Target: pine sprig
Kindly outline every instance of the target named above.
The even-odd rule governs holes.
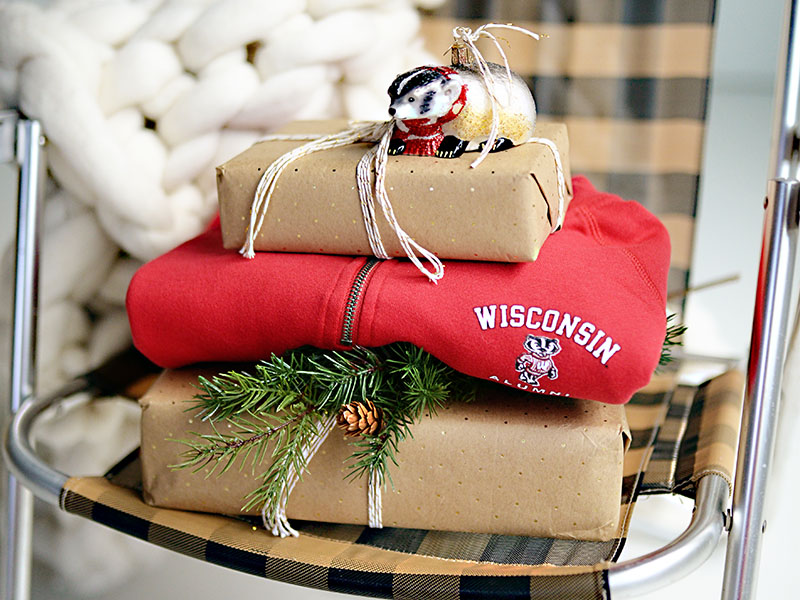
[[[672,323],[677,315],[673,313],[666,317],[667,325],[665,338],[662,346],[661,355],[659,361],[659,366],[663,366],[668,364],[673,361],[672,350],[675,346],[679,346],[683,345],[682,335],[688,330],[685,325],[678,323]]]
[[[412,426],[424,416],[433,416],[449,400],[471,401],[477,395],[474,379],[457,372],[420,348],[408,343],[397,343],[375,349],[355,348],[351,350],[326,352],[310,348],[304,348],[258,363],[253,374],[241,371],[229,371],[210,378],[200,377],[192,408],[211,425],[212,433],[192,433],[193,438],[179,441],[186,446],[181,462],[172,468],[208,469],[207,475],[224,473],[238,461],[240,470],[248,464],[261,483],[245,499],[245,510],[261,506],[267,514],[273,514],[281,502],[291,470],[301,476],[306,469],[307,450],[316,438],[321,423],[351,402],[371,403],[382,412],[382,428],[372,435],[366,434],[354,440],[346,478],[377,476],[379,483],[391,482],[389,466],[397,463],[396,455],[400,444],[412,435]],[[667,328],[660,364],[669,363],[671,348],[682,343],[679,339],[687,327],[671,323],[675,314],[667,318]],[[222,421],[230,425],[231,433],[221,433],[216,425]]]
[[[290,422],[287,427],[281,430],[271,457],[272,461],[268,469],[261,477],[261,484],[245,497],[246,503],[242,509],[246,511],[251,509],[264,507],[266,512],[272,512],[280,503],[282,494],[291,468],[301,477],[307,467],[304,450],[313,442],[318,431],[318,427],[321,417],[316,411],[310,410],[301,414],[297,419]]]
[[[449,399],[471,400],[475,393],[469,377],[459,373],[424,351],[408,343],[398,343],[376,349],[356,348],[351,350],[325,352],[307,347],[258,363],[253,374],[232,370],[209,378],[200,377],[192,409],[199,410],[199,416],[212,424],[212,434],[195,434],[192,440],[177,440],[187,446],[182,462],[173,467],[199,470],[211,466],[209,473],[224,473],[239,459],[240,470],[248,461],[255,474],[263,462],[270,465],[259,476],[261,484],[246,497],[245,510],[262,505],[270,515],[280,501],[291,468],[301,475],[306,468],[304,450],[315,440],[318,425],[347,403],[372,401],[383,413],[383,428],[374,435],[367,435],[355,440],[347,478],[376,474],[381,483],[389,479],[389,463],[397,464],[396,455],[400,443],[411,435],[411,426],[424,415],[432,416]],[[236,430],[232,433],[221,434],[215,425],[225,420]],[[270,461],[265,460],[271,446]]]
[[[304,416],[313,411],[309,408],[295,416],[286,416],[282,421],[255,415],[228,417],[228,423],[234,431],[228,434],[220,432],[213,421],[211,422],[212,434],[189,433],[200,440],[170,440],[182,443],[188,447],[180,456],[185,460],[169,467],[174,469],[191,468],[196,472],[208,467],[207,477],[215,473],[221,465],[220,475],[224,473],[239,459],[241,471],[249,460],[253,470],[263,461],[270,441],[274,436],[298,421]]]

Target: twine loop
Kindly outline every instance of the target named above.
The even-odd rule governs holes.
[[[509,24],[487,23],[473,31],[471,28],[462,26],[456,27],[452,31],[455,45],[464,45],[469,49],[478,72],[488,93],[491,105],[492,117],[492,123],[489,135],[480,154],[469,167],[475,168],[482,162],[494,146],[499,130],[499,117],[498,104],[503,104],[496,91],[496,81],[489,68],[489,64],[475,43],[482,37],[491,40],[501,56],[506,73],[507,98],[511,98],[511,89],[512,73],[507,56],[498,39],[489,29],[503,29],[516,31],[538,40],[542,37],[540,35],[523,28]]]
[[[283,538],[288,537],[298,537],[299,533],[291,526],[286,515],[286,507],[289,497],[301,475],[297,471],[292,463],[289,467],[286,479],[280,493],[279,502],[271,512],[267,512],[267,503],[262,507],[261,514],[264,527],[275,536]],[[336,414],[334,413],[324,420],[317,423],[315,432],[310,442],[303,450],[303,457],[302,464],[307,465],[327,438],[330,432],[334,428],[336,421]]]
[[[375,207],[377,202],[408,258],[434,284],[444,276],[444,265],[437,256],[419,244],[400,226],[387,193],[385,184],[388,149],[395,126],[394,119],[384,122],[354,123],[348,130],[328,135],[268,135],[261,141],[306,141],[308,142],[279,157],[265,171],[259,181],[251,208],[245,244],[239,251],[245,258],[255,257],[255,239],[263,224],[267,209],[279,177],[290,164],[300,158],[318,151],[340,147],[359,142],[371,142],[376,144],[366,152],[357,165],[356,178],[362,213],[372,253],[378,258],[390,259],[382,240],[377,221]],[[417,253],[430,265],[425,265]]]

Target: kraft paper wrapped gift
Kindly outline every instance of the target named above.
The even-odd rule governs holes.
[[[410,156],[390,156],[387,164],[386,188],[399,224],[418,243],[441,258],[511,262],[533,261],[558,218],[559,196],[556,164],[551,150],[542,144],[528,143],[508,150],[489,154],[479,168],[470,168],[478,153],[469,152],[456,159]],[[371,144],[361,143],[318,152],[298,159],[280,176],[262,227],[255,240],[255,250],[354,255],[371,255],[356,185],[356,166]],[[305,142],[296,141],[267,141],[258,143],[216,169],[224,248],[237,249],[244,244],[254,194],[262,174],[274,160]],[[539,124],[534,135],[551,139],[559,150],[567,187],[564,203],[565,210],[571,196],[568,142],[566,124]],[[347,125],[340,121],[294,123],[285,133],[330,133],[342,130]],[[375,209],[384,246],[390,256],[405,256],[399,242],[379,208]]]
[[[469,404],[453,402],[432,418],[425,418],[413,428],[413,438],[402,442],[396,455],[400,466],[389,465],[394,487],[388,486],[383,490],[383,526],[607,541],[618,533],[623,461],[629,438],[623,406],[552,396],[533,396],[489,384],[480,384],[478,400]],[[220,476],[168,467],[179,462],[184,445],[170,440],[190,438],[189,432],[208,432],[211,427],[188,411],[198,375],[212,376],[224,368],[167,370],[140,401],[142,409],[141,462],[145,500],[155,506],[227,514],[240,514],[246,496],[258,483],[249,465],[240,471],[236,466]],[[352,448],[337,428],[327,438],[290,496],[287,509],[289,519],[358,524],[368,524],[367,485],[364,478],[344,481]]]

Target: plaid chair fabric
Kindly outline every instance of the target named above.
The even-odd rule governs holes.
[[[588,176],[597,188],[642,202],[668,225],[673,244],[670,292],[684,290],[687,283],[706,114],[715,4],[713,0],[535,0],[524,2],[509,0],[450,0],[422,21],[427,48],[437,57],[452,44],[452,28],[460,24],[475,28],[487,22],[512,23],[549,36],[537,43],[515,33],[497,33],[513,42],[504,48],[513,69],[528,80],[534,94],[540,119],[567,122],[570,136],[570,155],[573,172]],[[488,57],[499,60],[497,53],[481,41]]]
[[[372,530],[366,527],[315,523],[294,523],[303,532],[299,538],[277,539],[263,532],[256,523],[243,519],[154,508],[145,504],[136,488],[138,475],[135,456],[104,478],[70,478],[62,493],[61,508],[137,537],[196,558],[263,577],[325,590],[396,599],[542,598],[599,599],[608,597],[607,569],[621,551],[638,494],[677,492],[692,497],[698,479],[713,472],[731,483],[743,376],[730,372],[698,388],[677,385],[670,375],[658,377],[626,407],[633,438],[624,466],[619,537],[606,543],[398,529]],[[641,202],[660,216],[670,229],[673,245],[670,291],[686,288],[706,113],[714,8],[714,0],[538,0],[524,3],[511,0],[450,0],[423,20],[423,31],[429,50],[438,55],[450,46],[454,25],[478,26],[489,21],[510,22],[550,36],[537,44],[516,39],[508,51],[511,66],[532,84],[541,119],[565,121],[571,133],[571,159],[575,172],[586,174],[597,187]]]
[[[193,557],[255,575],[310,587],[382,598],[410,599],[505,598],[552,598],[598,599],[607,597],[606,570],[622,549],[637,494],[677,491],[692,497],[697,480],[712,472],[731,482],[743,376],[731,371],[698,388],[675,385],[673,375],[657,376],[648,388],[637,394],[625,410],[634,437],[625,461],[619,537],[607,542],[598,542],[386,528],[378,531],[361,526],[295,522],[302,535],[298,538],[273,538],[252,520],[155,508],[144,503],[138,490],[140,479],[135,454],[111,471],[107,477],[71,478],[65,486],[60,501],[63,509],[150,542]]]

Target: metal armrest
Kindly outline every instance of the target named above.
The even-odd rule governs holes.
[[[643,594],[678,581],[702,565],[713,553],[725,528],[725,512],[729,497],[728,483],[720,476],[711,474],[704,477],[698,482],[696,503],[691,523],[684,533],[667,545],[643,556],[613,565],[609,569],[608,580],[613,599],[628,598]]]
[[[90,388],[87,380],[81,378],[72,382],[54,394],[45,398],[29,397],[18,410],[7,427],[3,447],[5,461],[12,473],[21,484],[33,492],[36,497],[51,504],[58,505],[61,491],[68,478],[68,476],[46,464],[35,452],[31,438],[31,433],[36,420],[45,410],[72,395]]]

